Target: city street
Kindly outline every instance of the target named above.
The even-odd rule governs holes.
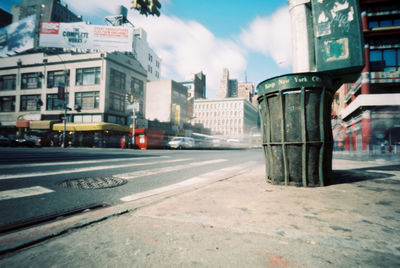
[[[83,204],[91,197],[97,202],[114,201],[112,206],[85,211],[81,213],[0,235],[0,267],[7,267],[174,267],[226,267],[398,267],[400,263],[400,223],[398,219],[400,202],[400,161],[359,161],[339,159],[333,159],[333,184],[325,187],[308,188],[271,185],[264,182],[265,168],[260,150],[238,151],[149,151],[80,149],[64,150],[54,149],[54,154],[60,156],[70,155],[82,162],[92,160],[97,156],[101,165],[85,165],[89,167],[105,167],[110,165],[104,157],[114,155],[121,159],[132,158],[115,163],[115,167],[131,162],[150,165],[140,167],[123,167],[127,178],[146,168],[151,173],[161,166],[168,167],[171,171],[145,176],[143,180],[155,179],[151,186],[140,186],[140,177],[121,186],[99,190],[67,190]],[[4,201],[19,204],[24,200],[43,205],[48,200],[47,206],[66,205],[64,199],[73,200],[57,185],[61,181],[86,174],[97,176],[123,174],[120,168],[109,169],[64,175],[46,175],[54,180],[45,180],[45,175],[27,178],[34,171],[17,170],[26,178],[4,179],[12,173],[3,175],[1,182],[35,181],[36,185],[55,191],[35,196],[16,198],[1,201],[2,208],[6,207]],[[26,153],[25,160],[10,156],[10,162],[25,162],[25,166],[33,164]],[[228,159],[224,162],[205,164],[190,168],[195,163]],[[181,161],[187,166],[179,172],[172,169],[180,166]],[[55,168],[44,172],[60,172],[64,169]],[[47,149],[38,151],[46,158]],[[169,160],[181,160],[175,163],[165,163]],[[159,164],[151,164],[156,158]],[[141,187],[142,192],[133,189]],[[28,186],[26,182],[19,187]],[[165,179],[168,183],[159,183]]]
[[[259,164],[263,162],[261,150],[201,150],[197,151],[181,150],[133,150],[111,149],[76,148],[61,149],[57,148],[0,148],[0,204],[2,208],[0,212],[0,233],[52,220],[58,217],[76,214],[86,210],[102,208],[132,200],[139,193],[181,182],[200,175],[239,165],[247,165],[252,162]]]

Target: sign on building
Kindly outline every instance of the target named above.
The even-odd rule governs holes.
[[[105,51],[132,51],[133,33],[133,28],[104,26],[96,25],[90,25],[83,23],[69,23],[47,22],[42,22],[40,32],[40,39],[39,43],[40,47],[49,47],[77,49],[89,49]]]
[[[34,48],[34,37],[35,27],[36,15],[32,15],[0,29],[0,57],[4,57],[11,56],[16,54]]]

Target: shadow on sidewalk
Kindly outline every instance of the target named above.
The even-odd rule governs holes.
[[[349,183],[353,183],[362,181],[371,180],[383,179],[395,176],[396,175],[392,174],[377,172],[375,171],[400,171],[400,167],[397,165],[390,165],[388,166],[382,166],[362,168],[358,169],[344,170],[333,170],[332,179],[330,185]],[[390,180],[395,182],[395,184],[400,184],[400,179],[399,181],[395,180]]]

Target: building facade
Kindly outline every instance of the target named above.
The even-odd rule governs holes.
[[[16,126],[16,122],[20,119],[31,120],[61,120],[64,110],[63,101],[58,100],[64,97],[68,107],[73,108],[77,105],[81,107],[80,113],[74,109],[69,111],[67,121],[72,122],[105,122],[128,125],[132,111],[127,109],[126,92],[134,93],[139,104],[139,109],[136,114],[139,117],[145,117],[145,98],[146,72],[135,58],[121,53],[94,53],[74,54],[68,53],[51,55],[43,53],[35,53],[4,58],[0,59],[0,120],[1,126]]]
[[[147,82],[146,95],[147,93],[146,102],[146,118],[150,120],[156,120],[160,122],[169,122],[179,127],[182,127],[184,123],[188,123],[188,111],[187,88],[179,83],[172,80],[160,80],[160,81]]]
[[[67,4],[63,3],[59,0],[21,0],[20,4],[15,4],[11,6],[12,21],[16,22],[31,15],[36,14],[36,29],[40,29],[40,24],[42,21],[63,22],[77,22],[82,21],[82,17],[75,14],[69,9]],[[34,47],[35,49],[39,48],[39,30],[36,30],[34,38]]]
[[[135,28],[134,31],[133,49],[133,53],[136,58],[140,62],[147,72],[147,77],[148,81],[155,81],[160,80],[161,74],[161,59],[149,46],[147,39],[147,33],[141,28]]]
[[[201,124],[206,128],[211,130],[211,134],[225,137],[238,138],[244,138],[257,130],[258,111],[247,99],[241,98],[226,98],[222,99],[210,100],[202,99],[194,100],[194,118],[192,122],[195,124]]]
[[[365,66],[358,80],[352,84],[347,84],[343,86],[344,102],[344,107],[339,114],[344,123],[344,150],[365,152],[378,151],[387,152],[392,151],[394,146],[400,145],[400,2],[393,0],[359,0],[362,19],[362,27],[365,43]]]

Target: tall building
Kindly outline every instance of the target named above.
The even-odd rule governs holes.
[[[362,27],[365,43],[365,66],[359,78],[355,83],[343,85],[345,107],[339,114],[344,124],[344,149],[348,151],[386,151],[393,150],[393,146],[400,146],[400,30],[400,2],[396,0],[359,0],[362,19]]]
[[[182,127],[184,123],[188,123],[188,111],[187,88],[179,83],[172,80],[160,80],[160,81],[147,82],[146,93],[146,118],[150,120],[157,120],[161,122],[169,122],[177,126]]]
[[[248,135],[255,133],[258,129],[257,127],[258,113],[257,109],[246,99],[242,98],[225,98],[223,99],[210,100],[202,99],[198,99],[194,101],[194,118],[191,123],[197,124],[201,124],[206,128],[211,130],[211,134],[227,137],[236,138],[244,138]]]
[[[198,73],[194,74],[191,78],[186,81],[180,83],[188,88],[188,100],[193,99],[205,99],[206,97],[206,78],[205,73],[204,75],[202,71]]]
[[[42,120],[61,120],[64,110],[63,102],[58,99],[65,97],[67,107],[74,108],[77,104],[83,109],[79,112],[74,109],[68,112],[67,122],[104,122],[128,125],[131,119],[132,111],[127,108],[126,95],[129,92],[137,96],[136,100],[139,104],[139,111],[135,114],[140,118],[144,118],[146,72],[137,60],[132,56],[128,56],[122,53],[88,53],[76,54],[68,53],[51,55],[43,53],[35,53],[31,54],[18,55],[1,59],[0,76],[0,127],[15,127],[20,119],[37,121]],[[59,85],[64,85],[65,93],[60,92]]]
[[[238,85],[238,97],[247,99],[248,101],[254,105],[255,104],[256,104],[255,107],[257,107],[256,101],[255,88],[254,84],[249,82],[239,82]]]
[[[82,17],[75,14],[69,9],[67,4],[63,4],[60,0],[21,0],[20,4],[16,4],[12,5],[11,9],[11,13],[13,17],[13,22],[16,22],[31,15],[36,14],[36,27],[37,31],[35,33],[34,48],[39,48],[39,34],[40,24],[42,21],[63,22],[77,22],[82,21]]]
[[[161,74],[161,59],[149,46],[147,39],[147,35],[146,31],[142,28],[134,28],[133,54],[137,59],[147,71],[147,77],[148,81],[155,81],[160,80]]]
[[[224,68],[223,71],[219,89],[217,91],[216,97],[217,99],[224,98],[229,98],[238,97],[238,83],[237,79],[230,79],[229,76],[229,70],[226,68]]]

